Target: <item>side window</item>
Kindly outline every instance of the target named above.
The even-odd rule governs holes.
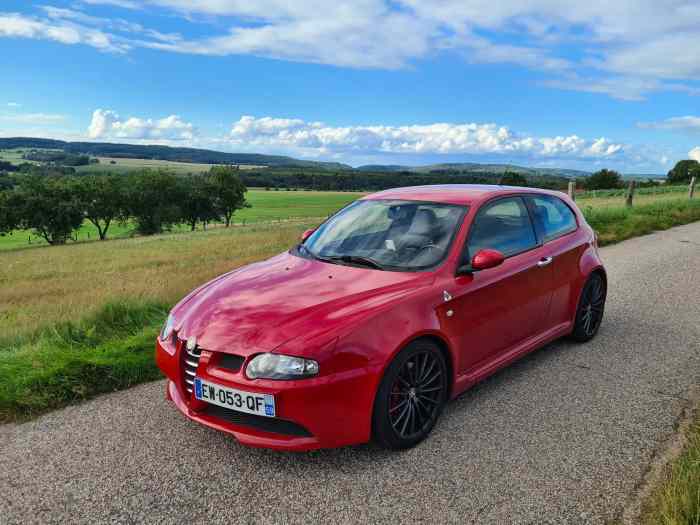
[[[531,196],[533,205],[535,219],[539,224],[544,236],[544,241],[547,242],[573,231],[577,229],[577,224],[575,216],[572,210],[559,198],[552,196]]]
[[[537,245],[535,233],[524,201],[519,197],[512,197],[497,200],[481,209],[474,220],[467,243],[467,257],[471,258],[478,251],[486,248],[499,250],[507,257],[531,249]]]

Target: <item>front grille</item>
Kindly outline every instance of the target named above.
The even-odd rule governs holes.
[[[312,433],[302,426],[291,421],[275,418],[262,416],[240,412],[214,405],[207,405],[203,412],[204,414],[227,421],[236,425],[251,427],[262,431],[285,435],[305,437],[313,437]]]
[[[196,347],[192,350],[188,350],[186,341],[182,341],[182,350],[181,348],[183,377],[184,385],[187,392],[191,394],[193,391],[194,380],[199,362],[201,351],[200,347]]]

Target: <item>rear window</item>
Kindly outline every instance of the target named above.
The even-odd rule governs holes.
[[[576,218],[573,211],[560,199],[554,196],[542,195],[530,197],[533,201],[535,218],[544,235],[544,241],[547,242],[567,234],[576,230],[577,226]]]

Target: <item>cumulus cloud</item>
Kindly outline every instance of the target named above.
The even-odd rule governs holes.
[[[700,162],[700,146],[696,147],[695,147],[688,152],[688,158]]]
[[[386,154],[430,154],[505,155],[532,158],[558,158],[601,159],[614,157],[623,151],[623,145],[613,143],[605,138],[586,140],[575,135],[550,137],[536,137],[517,134],[506,127],[490,123],[481,124],[473,123],[458,124],[446,123],[400,126],[384,126],[380,125],[339,127],[329,126],[319,122],[307,122],[300,119],[243,116],[231,127],[230,140],[233,145],[283,149],[304,154],[347,155]]]
[[[179,116],[173,115],[160,119],[132,117],[123,120],[115,111],[98,109],[93,112],[91,123],[88,128],[88,136],[92,139],[118,139],[145,140],[188,141],[194,139],[197,134],[193,124],[183,121]]]

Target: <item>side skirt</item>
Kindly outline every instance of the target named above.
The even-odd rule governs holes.
[[[559,338],[569,334],[572,328],[572,322],[564,322],[543,333],[528,339],[507,351],[500,354],[493,359],[457,377],[452,394],[452,399],[475,384],[505,367],[527,354]]]

